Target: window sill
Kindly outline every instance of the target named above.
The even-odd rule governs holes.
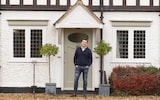
[[[145,59],[116,59],[111,62],[110,61],[111,64],[122,65],[120,64],[125,65],[151,65],[151,62]]]
[[[8,62],[11,63],[48,63],[48,60],[45,58],[29,58],[31,59],[23,58],[12,58],[11,60],[10,58]]]

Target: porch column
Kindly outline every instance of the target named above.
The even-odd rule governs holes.
[[[1,11],[0,13],[0,63],[1,61],[1,56],[2,58],[1,53],[1,47],[2,49],[1,44],[2,44],[1,41],[1,33],[2,35],[1,28],[1,21],[2,23],[1,18]],[[1,69],[1,64],[0,67]]]

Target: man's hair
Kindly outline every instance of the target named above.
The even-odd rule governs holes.
[[[88,43],[88,39],[86,38],[84,38],[80,41],[86,40]]]

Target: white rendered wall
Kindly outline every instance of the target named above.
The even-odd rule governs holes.
[[[6,11],[2,12],[2,19],[3,19],[1,24],[2,24],[4,28],[2,30],[2,46],[1,51],[2,49],[2,54],[1,56],[3,57],[2,61],[1,76],[0,85],[2,87],[29,87],[33,85],[33,65],[31,61],[21,62],[22,61],[16,62],[18,61],[14,62],[11,58],[10,54],[11,49],[13,49],[11,45],[10,45],[12,41],[11,42],[11,37],[13,33],[10,31],[12,26],[8,26],[8,21],[6,20],[49,20],[47,28],[46,41],[48,43],[53,43],[58,45],[60,50],[60,51],[56,57],[52,57],[51,60],[51,76],[52,82],[56,82],[58,88],[59,87],[63,87],[63,62],[63,44],[58,44],[58,35],[54,26],[53,25],[54,22],[64,14],[64,12],[57,12],[37,11],[17,11],[19,12],[13,11],[9,11],[5,12]],[[48,82],[48,63],[44,61],[43,63],[40,62],[36,64],[36,75],[35,77],[36,81],[35,85],[37,85],[39,87],[44,87],[46,82]],[[98,87],[99,85],[99,60],[95,55],[94,60],[95,58],[94,64],[94,68],[93,73],[95,73],[93,79],[93,83],[94,87]],[[95,13],[97,14],[98,17],[99,15],[99,13]]]
[[[104,0],[103,2],[105,6],[108,6],[109,4],[109,0]]]
[[[10,4],[13,5],[19,5],[20,4],[20,0],[10,0]]]
[[[105,70],[109,73],[113,72],[112,71],[112,68],[119,65],[137,65],[141,64],[152,65],[159,67],[160,63],[160,55],[159,51],[160,47],[159,43],[160,43],[160,31],[159,27],[160,27],[159,21],[160,23],[159,15],[158,13],[150,12],[151,13],[143,12],[145,13],[139,12],[119,12],[111,12],[109,13],[104,13],[104,22],[105,24],[103,32],[103,36],[105,41],[111,44],[113,50],[107,55],[105,57],[105,61],[104,66],[105,64]],[[111,22],[111,20],[127,21],[128,20],[135,21],[133,20],[138,21],[142,20],[145,21],[151,21],[151,26],[149,27],[144,27],[144,29],[147,29],[146,38],[146,59],[144,60],[132,60],[134,59],[128,60],[121,60],[117,61],[115,57],[112,56],[115,54],[116,54],[116,43],[115,36],[113,33],[114,29],[118,28],[116,27],[112,27]],[[132,27],[135,28],[137,27]],[[138,26],[137,28],[139,28]]]
[[[94,5],[100,5],[100,4],[99,0],[93,0],[92,3]],[[106,0],[106,1],[107,1],[108,0]]]
[[[160,0],[154,0],[153,5],[155,6],[159,6],[160,2]]]
[[[86,5],[88,5],[89,1],[90,0],[82,0],[82,2]],[[73,5],[78,1],[76,0],[69,0],[71,1],[71,5]],[[98,1],[100,0],[96,0]]]
[[[123,4],[123,1],[122,3],[123,0],[113,0],[113,5],[120,6],[124,5]]]
[[[6,0],[1,0],[1,2],[0,0],[1,4],[6,4]]]
[[[136,0],[126,0],[126,5],[129,6],[135,6],[136,4]]]
[[[51,0],[51,5],[56,5],[56,0]]]
[[[60,5],[67,5],[67,0],[60,0]]]
[[[150,0],[140,0],[140,5],[147,6],[151,5],[150,4]],[[154,0],[154,1],[155,1],[156,0]]]
[[[54,43],[57,44],[58,38],[55,28],[53,27],[53,23],[65,12],[32,12],[26,11],[24,16],[24,12],[18,11],[20,12],[11,12],[7,11],[9,12],[2,12],[2,17],[1,15],[2,22],[0,23],[4,26],[3,27],[1,31],[1,39],[2,43],[1,52],[1,56],[3,57],[1,66],[2,64],[1,73],[1,80],[0,84],[2,87],[7,86],[12,87],[31,86],[33,81],[32,80],[33,66],[31,62],[27,62],[23,63],[23,62],[16,63],[10,62],[10,54],[9,56],[10,50],[10,42],[10,37],[12,33],[8,32],[9,28],[7,20],[12,19],[18,19],[20,20],[25,19],[34,20],[34,19],[41,20],[49,20],[48,26],[47,27],[46,42],[50,43]],[[159,66],[160,62],[159,52],[160,46],[159,48],[160,38],[159,34],[160,32],[160,28],[159,30],[160,24],[156,22],[160,22],[159,19],[158,13],[151,13],[143,12],[145,13],[127,12],[123,13],[119,12],[107,12],[109,13],[104,13],[104,23],[105,23],[103,31],[103,37],[106,42],[110,43],[113,48],[117,47],[114,45],[116,41],[115,41],[113,33],[114,27],[111,26],[111,20],[151,20],[152,22],[151,27],[148,27],[150,32],[148,33],[147,38],[148,41],[146,45],[147,45],[147,49],[148,49],[146,53],[147,55],[147,63],[151,63],[152,65]],[[63,67],[62,65],[63,61],[63,51],[61,47],[64,45],[60,44],[59,43],[60,48],[60,52],[58,56],[52,58],[51,64],[52,68],[52,80],[57,83],[57,87],[62,87],[63,75],[62,71]],[[48,63],[40,63],[36,64],[36,85],[43,87],[44,87],[46,82],[48,82]],[[107,75],[109,75],[115,65],[123,63],[130,64],[132,64],[128,62],[132,62],[134,61],[130,61],[126,62],[122,60],[121,62],[117,63],[113,57],[114,52],[116,51],[112,51],[106,56],[105,57],[104,62],[105,60],[104,66],[107,73]],[[94,56],[94,63],[93,67],[95,68],[94,72],[95,74],[94,76],[95,78],[93,82],[95,87],[98,87],[99,83],[99,58],[96,56]],[[99,13],[96,13],[97,16],[99,16]],[[141,64],[143,62],[141,61],[140,61]],[[38,19],[37,18],[39,15]]]
[[[25,0],[23,1],[24,5],[33,5],[33,0]]]
[[[1,65],[2,66],[1,71],[1,80],[0,85],[3,87],[7,86],[12,87],[16,87],[31,86],[33,82],[33,75],[32,77],[33,69],[33,64],[30,62],[18,62],[14,63],[11,59],[10,61],[10,50],[13,49],[10,44],[11,44],[12,41],[10,41],[12,33],[8,30],[10,30],[10,26],[8,26],[8,21],[6,20],[49,20],[47,28],[46,41],[48,43],[57,44],[58,39],[57,38],[56,30],[54,28],[53,23],[65,12],[33,12],[27,11],[26,10],[25,15],[23,11],[16,12],[12,11],[8,11],[6,12],[2,12],[2,21],[1,23],[3,26],[1,38],[2,43],[1,48],[2,54],[1,56],[3,57]],[[41,86],[39,87],[44,87],[46,82],[48,82],[48,63],[40,63],[40,62],[36,64],[36,85]],[[62,66],[61,65],[62,62],[59,62],[61,58],[56,56],[51,58],[51,62],[52,78],[52,82],[55,82],[56,80],[57,86],[61,86],[61,77],[62,77],[59,71],[61,71]],[[61,53],[63,52],[60,52],[60,56],[62,56]],[[38,19],[37,17],[38,15]]]
[[[47,5],[47,0],[37,0],[37,5]]]
[[[3,57],[1,56],[1,14],[0,14],[0,66],[1,66],[1,57]],[[0,12],[1,13],[1,12]]]
[[[2,11],[0,24],[4,26],[1,29],[1,57],[3,57],[3,59],[1,59],[1,64],[2,68],[0,70],[0,86],[3,87],[27,87],[32,85],[33,83],[33,75],[32,77],[33,70],[33,66],[31,62],[23,62],[15,63],[10,61],[10,50],[12,49],[10,45],[11,40],[10,39],[12,33],[8,31],[11,29],[8,25],[8,21],[6,20],[48,20],[48,26],[46,26],[47,30],[46,37],[46,42],[49,43],[59,44],[60,50],[58,56],[54,57],[51,58],[52,82],[57,82],[57,87],[62,87],[63,85],[63,52],[63,45],[58,43],[58,34],[56,34],[56,30],[53,24],[56,20],[60,18],[64,13],[65,12],[61,12],[33,11],[6,11]],[[116,47],[115,45],[116,43],[114,34],[112,34],[115,27],[112,27],[111,22],[111,20],[118,20],[122,21],[127,20],[141,20],[145,21],[146,20],[150,20],[151,22],[151,27],[148,27],[149,32],[147,34],[147,53],[146,51],[147,57],[146,62],[156,66],[160,66],[160,52],[159,54],[160,46],[159,47],[160,39],[160,20],[159,13],[157,12],[105,12],[104,15],[104,20],[103,37],[106,42],[110,43],[113,49],[117,48]],[[37,63],[36,66],[36,85],[40,87],[44,87],[46,82],[48,82],[48,63]],[[130,60],[126,62],[122,60],[121,62],[116,62],[114,57],[115,51],[111,51],[107,56],[106,54],[104,61],[105,61],[104,66],[108,76],[111,73],[112,69],[116,65],[124,63],[125,64],[131,64],[130,62],[135,62]],[[95,87],[99,87],[99,59],[100,58],[95,55],[94,56],[94,65],[92,66],[96,70],[93,70],[94,73],[93,78],[94,76],[93,83]],[[100,17],[100,13],[96,12],[95,14],[99,17]],[[139,63],[137,60],[136,63]],[[141,60],[140,63],[143,63]],[[71,1],[73,2],[77,1],[75,0],[76,1]],[[94,44],[93,47],[95,46]]]

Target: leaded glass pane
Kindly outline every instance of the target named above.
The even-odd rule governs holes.
[[[128,58],[128,31],[126,30],[117,30],[117,46],[116,57],[119,58]]]
[[[134,33],[134,58],[145,58],[145,46],[146,48],[145,43],[145,31],[143,30],[135,30]]]
[[[25,57],[25,30],[21,30],[15,29],[13,31],[13,50],[14,48],[13,52],[13,56],[16,57]]]
[[[34,58],[40,58],[43,56],[41,55],[40,54],[40,49],[42,46],[42,30],[31,30],[31,57]]]

